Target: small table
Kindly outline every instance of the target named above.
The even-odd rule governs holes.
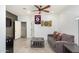
[[[64,53],[79,53],[79,46],[78,46],[75,44],[64,44],[64,48],[62,49],[64,49]]]
[[[44,38],[40,37],[33,37],[31,41],[31,47],[36,48],[43,48],[44,46]]]

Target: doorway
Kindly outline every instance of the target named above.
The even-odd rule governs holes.
[[[26,22],[21,22],[21,38],[27,38],[27,33],[26,35],[27,31],[27,26]]]

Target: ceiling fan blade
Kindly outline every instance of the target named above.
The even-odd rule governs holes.
[[[40,10],[46,9],[50,7],[50,5],[48,5],[43,8]]]
[[[32,10],[35,11],[40,11],[38,10]]]
[[[37,8],[40,9],[40,7],[36,5],[33,5]]]
[[[48,13],[50,12],[46,10],[45,10],[41,10]]]

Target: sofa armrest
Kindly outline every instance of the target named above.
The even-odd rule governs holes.
[[[54,37],[53,39],[53,34],[48,34],[48,41],[52,41],[53,43]]]
[[[53,34],[48,34],[48,36],[52,36],[53,38]]]
[[[56,41],[55,45],[54,46],[54,50],[58,53],[63,53],[63,45],[68,42],[64,41]]]

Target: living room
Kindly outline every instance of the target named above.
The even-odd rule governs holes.
[[[77,46],[79,45],[78,31],[79,27],[78,29],[79,20],[78,22],[79,16],[78,16],[79,14],[78,9],[79,11],[79,6],[77,5],[52,5],[51,4],[49,8],[45,9],[47,12],[41,11],[39,14],[39,10],[37,8],[36,6],[35,8],[35,5],[7,5],[6,7],[6,11],[7,11],[17,16],[17,20],[19,21],[15,21],[18,23],[15,23],[15,27],[15,31],[18,29],[17,35],[18,34],[17,36],[15,32],[15,39],[15,40],[19,40],[20,37],[21,39],[21,27],[18,27],[21,26],[21,22],[26,22],[27,25],[26,26],[27,30],[26,28],[27,32],[26,30],[26,37],[27,39],[25,40],[29,40],[33,38],[31,37],[38,37],[36,38],[40,37],[43,38],[47,43],[48,37],[48,35],[52,34],[52,36],[55,31],[60,33],[63,34],[63,33],[74,36],[74,43],[78,45]],[[52,24],[50,25],[44,25],[43,23],[43,25],[40,23],[35,23],[35,15],[40,15],[41,17],[41,22],[48,21],[50,23]],[[6,27],[4,26],[2,27],[1,25],[0,27],[2,28],[4,27],[4,30],[0,30],[0,33],[3,33],[1,37],[1,34],[0,37],[4,38],[3,42],[7,41],[6,40],[5,38],[6,38],[5,32],[6,33],[5,29]],[[5,11],[5,6],[1,6],[2,8],[1,12],[5,12],[3,14],[4,16],[6,12]],[[6,48],[5,44],[6,43],[2,44],[4,47],[1,47],[2,50],[0,51],[5,52],[5,46]],[[41,8],[45,7],[45,6],[49,6],[50,5],[43,5],[43,6],[37,5],[38,6]],[[38,48],[39,50],[35,49],[34,53],[36,50],[37,50],[38,53],[40,53],[40,48]],[[50,47],[45,48],[47,49],[46,51],[48,51]],[[22,43],[22,41],[17,45],[17,46]],[[5,19],[3,19],[5,20],[0,23],[4,22],[5,21],[6,23]],[[30,43],[28,46],[30,47]],[[18,51],[15,53],[19,53]],[[18,25],[17,28],[16,25],[17,25]],[[25,51],[23,49],[24,53]],[[44,54],[45,52],[45,51],[43,52]],[[20,45],[19,47],[21,48]],[[20,50],[21,51],[22,53],[22,50]],[[36,11],[34,10],[38,10]],[[15,47],[14,48],[15,50]]]

